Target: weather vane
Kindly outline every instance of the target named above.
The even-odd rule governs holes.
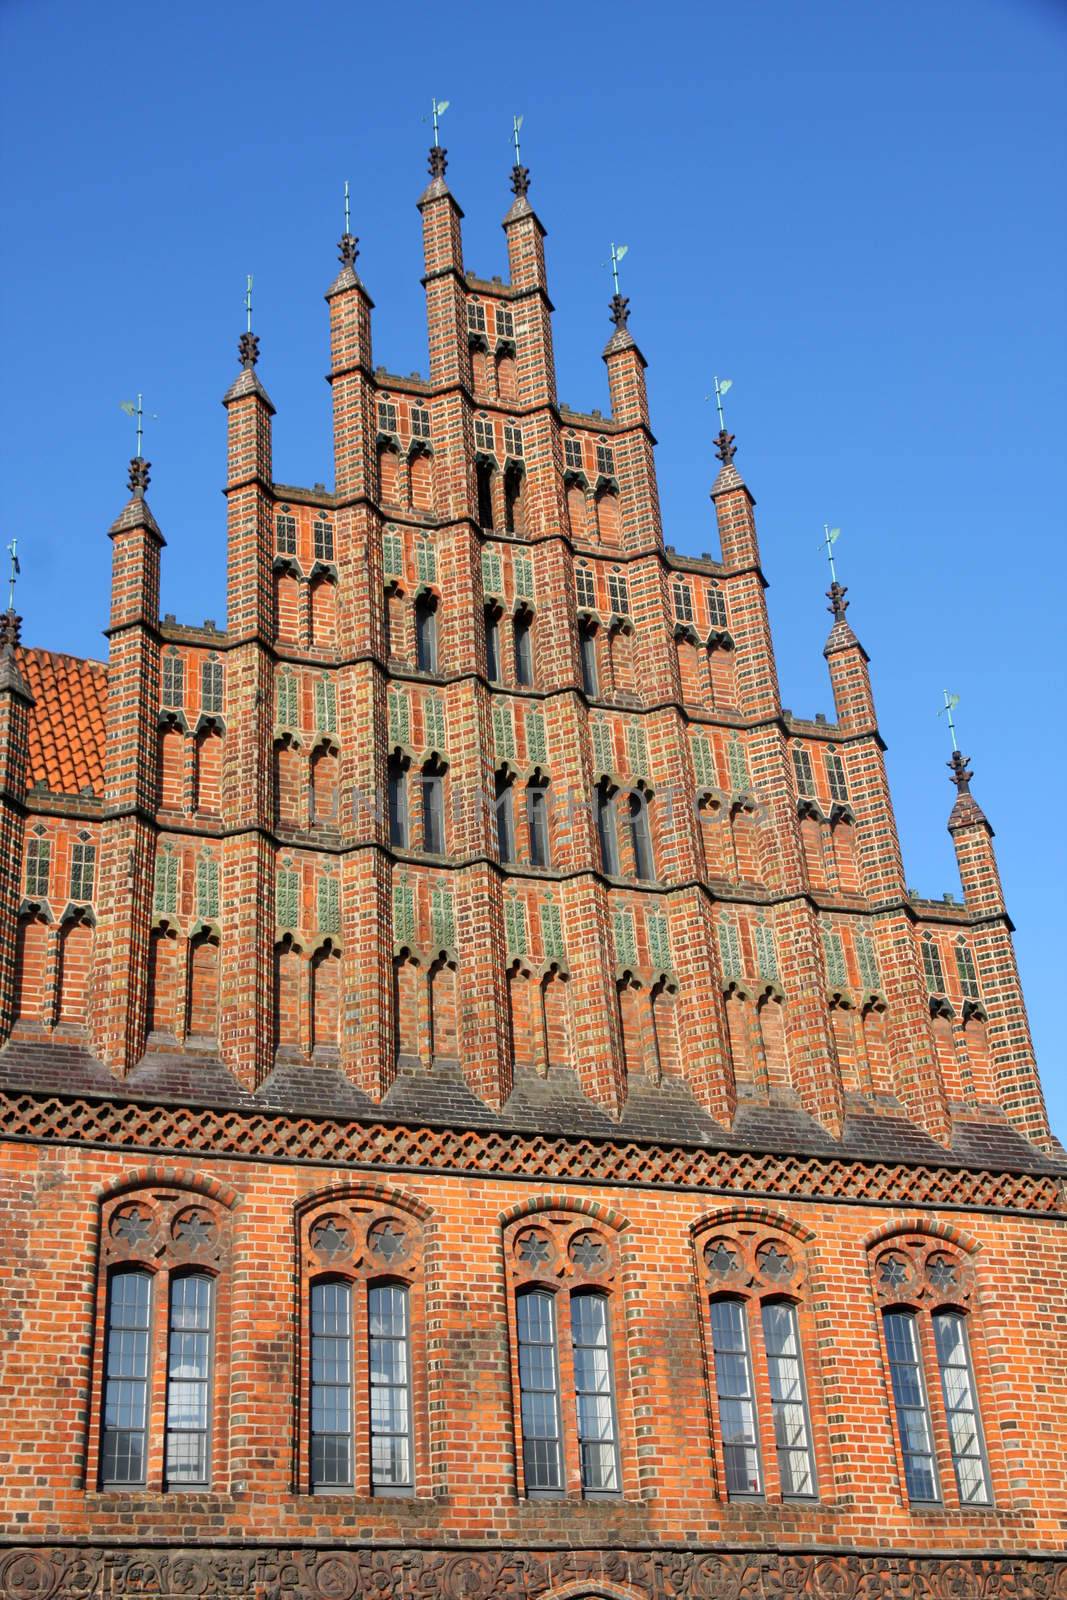
[[[251,334],[252,328],[252,304],[253,278],[253,274],[246,274],[246,281],[245,303],[246,321],[246,331]]]
[[[841,535],[841,528],[830,528],[828,524],[824,523],[824,538],[822,542],[827,554],[833,584],[838,583],[833,552],[833,547]]]
[[[350,224],[350,190],[349,181],[345,179],[344,188],[344,231],[347,236],[351,231]]]
[[[17,554],[17,541],[14,537],[6,546],[11,561],[9,579],[9,602],[8,611],[13,613],[15,608],[15,594],[16,580],[21,571],[20,563]]]
[[[715,375],[714,380],[714,392],[720,427],[720,432],[725,432],[726,428],[722,400],[733,384],[733,380],[728,378],[721,380]]]
[[[515,163],[516,167],[521,166],[520,139],[520,133],[524,120],[524,115],[521,114],[513,116],[513,138],[515,154]]]
[[[618,264],[628,252],[629,246],[624,244],[617,247],[612,241],[610,260],[615,295],[619,296],[620,292]]]
[[[959,750],[953,714],[954,709],[959,703],[959,694],[952,694],[947,688],[943,692],[944,700],[944,705],[938,712],[939,716],[946,715],[954,753]]]
[[[139,459],[143,456],[142,446],[143,436],[143,420],[146,415],[143,410],[142,394],[138,393],[136,402],[128,401],[120,402],[120,409],[126,414],[136,419],[136,446],[135,457]],[[148,414],[149,420],[158,420],[158,414]]]
[[[449,109],[450,101],[446,100],[439,101],[435,96],[432,103],[433,144],[436,149],[440,144],[439,135],[439,119]]]

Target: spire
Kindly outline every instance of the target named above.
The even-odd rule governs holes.
[[[972,772],[970,759],[959,750],[953,712],[959,701],[959,695],[950,693],[947,689],[943,691],[944,704],[937,714],[946,717],[953,747],[951,757],[947,764],[950,772],[950,779],[958,792],[949,818],[948,826],[950,833],[977,823],[992,832],[983,812],[971,793],[970,787]]]
[[[733,385],[733,380],[728,378],[720,380],[716,374],[714,378],[714,395],[720,428],[715,438],[715,455],[722,464],[711,491],[713,499],[717,493],[745,487],[743,480],[733,464],[736,453],[735,436],[729,432],[725,420],[723,398]]]
[[[630,248],[625,244],[617,246],[612,241],[610,248],[610,266],[613,284],[613,295],[609,303],[609,316],[616,329],[604,350],[605,357],[614,352],[625,349],[637,349],[636,344],[628,328],[629,312],[629,297],[621,295],[618,266]]]
[[[246,326],[238,341],[237,349],[241,372],[222,398],[225,405],[248,394],[256,393],[274,415],[275,409],[255,371],[259,356],[260,337],[252,332],[252,304],[253,274],[248,274],[246,278],[246,290],[244,299]]]
[[[428,161],[431,182],[420,198],[419,205],[433,199],[449,195],[449,190],[445,178],[447,163],[447,150],[441,146],[439,136],[439,119],[448,109],[451,102],[433,97],[431,115],[433,131],[433,141],[429,150]]]
[[[522,164],[520,141],[520,132],[524,119],[523,114],[513,116],[513,134],[515,161],[512,169],[511,182],[513,192],[518,200],[525,200],[530,186],[530,178],[529,169]]]

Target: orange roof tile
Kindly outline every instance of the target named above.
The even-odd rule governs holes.
[[[44,650],[23,648],[17,651],[18,664],[35,701],[29,721],[29,786],[43,781],[52,792],[77,795],[90,786],[99,798],[103,795],[108,675],[105,664]]]

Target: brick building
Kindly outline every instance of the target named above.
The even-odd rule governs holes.
[[[328,293],[335,455],[334,492],[273,481],[270,402],[248,333],[227,395],[228,626],[159,620],[161,532],[147,504],[148,463],[133,460],[130,499],[110,529],[113,575],[107,665],[25,647],[9,611],[0,655],[0,1090],[4,1137],[0,1597],[248,1595],[260,1600],[572,1600],[1065,1596],[1064,1160],[1045,1118],[992,841],[962,756],[950,764],[963,902],[920,900],[906,890],[865,654],[834,583],[826,655],[837,721],[796,719],[781,706],[753,508],[728,432],[717,436],[719,559],[682,557],[663,541],[641,354],[619,295],[611,302],[610,417],[558,406],[542,230],[518,166],[506,229],[509,282],[468,273],[443,150],[434,149],[422,212],[430,376],[402,378],[372,364],[371,304],[348,233]]]

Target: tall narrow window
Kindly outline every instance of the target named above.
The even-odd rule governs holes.
[[[371,1481],[373,1490],[384,1493],[410,1489],[413,1483],[411,1439],[411,1386],[407,1288],[396,1284],[373,1286],[368,1294],[370,1401]]]
[[[762,1492],[751,1359],[744,1303],[735,1299],[720,1299],[711,1302],[711,1325],[718,1407],[726,1473],[726,1488],[729,1497],[759,1496]]]
[[[499,619],[496,607],[485,606],[486,674],[490,682],[498,682],[500,677]]]
[[[571,1296],[571,1326],[582,1487],[587,1494],[616,1493],[619,1488],[619,1462],[606,1298],[601,1294],[586,1292]]]
[[[497,772],[495,782],[495,810],[498,856],[503,863],[513,861],[515,852],[513,790],[511,781],[505,773]]]
[[[675,618],[677,622],[684,624],[694,622],[694,613],[692,592],[688,584],[682,580],[676,578],[672,584],[672,594]]]
[[[276,516],[275,528],[277,553],[295,557],[297,553],[297,526],[295,517],[291,514],[281,513]]]
[[[218,657],[213,655],[203,662],[201,670],[201,708],[205,714],[221,714],[223,710],[223,666]]]
[[[505,530],[510,533],[520,532],[524,531],[523,500],[523,473],[521,469],[512,465],[507,468],[504,479],[505,519]]]
[[[436,764],[423,770],[420,778],[423,837],[422,848],[427,853],[440,855],[445,854],[443,776]]]
[[[407,778],[405,765],[395,758],[390,760],[388,773],[389,795],[389,822],[390,844],[395,848],[404,849],[408,847],[409,832],[408,823]]]
[[[527,610],[516,613],[513,623],[515,679],[518,686],[529,687],[533,685],[532,616]]]
[[[416,662],[419,672],[436,673],[438,665],[437,628],[436,610],[432,597],[424,594],[419,596],[415,608],[416,640]]]
[[[28,840],[26,848],[26,892],[28,897],[36,899],[46,899],[49,892],[51,852],[51,842],[46,838],[35,836]]]
[[[620,869],[614,797],[613,793],[607,785],[602,783],[596,790],[596,818],[602,870],[609,875],[618,875]]]
[[[886,1311],[884,1315],[884,1326],[890,1369],[892,1389],[909,1498],[918,1502],[939,1502],[940,1496],[934,1454],[929,1408],[921,1363],[915,1314],[907,1311]]]
[[[635,791],[629,796],[628,809],[628,820],[633,857],[635,875],[638,879],[647,880],[655,879],[655,872],[648,812],[648,799],[641,791]]]
[[[786,1498],[807,1498],[815,1495],[815,1477],[796,1308],[789,1302],[767,1302],[762,1305],[762,1324],[768,1368],[775,1443],[782,1494]]]
[[[94,843],[80,839],[72,845],[70,877],[70,899],[77,901],[92,901],[94,890],[96,849]]]
[[[209,1486],[211,1396],[210,1389],[213,1283],[209,1276],[200,1272],[175,1276],[171,1278],[166,1410],[165,1484],[167,1488],[203,1488]]]
[[[580,648],[580,660],[583,688],[588,698],[597,698],[598,692],[597,656],[595,633],[591,627],[583,627],[580,632],[579,638]]]
[[[587,563],[578,563],[575,569],[576,600],[579,607],[590,609],[594,609],[596,602],[595,585],[592,571]]]
[[[989,1478],[968,1342],[965,1317],[952,1309],[935,1312],[932,1319],[952,1456],[960,1500],[963,1505],[988,1505],[991,1499]]]
[[[183,657],[173,648],[164,655],[162,663],[162,705],[169,708],[182,709],[184,704],[185,665]]]
[[[525,1488],[528,1495],[558,1494],[563,1490],[559,1396],[559,1370],[554,1295],[542,1289],[519,1293],[516,1306]]]
[[[929,993],[944,994],[946,989],[945,978],[939,949],[930,933],[924,933],[921,943],[921,948],[926,982]]]
[[[479,459],[476,463],[476,474],[478,521],[480,527],[487,530],[493,528],[492,483],[493,466],[490,462]]]
[[[798,795],[805,797],[815,797],[815,785],[812,764],[810,754],[803,746],[795,745],[791,748]]]
[[[542,784],[531,783],[526,789],[526,797],[530,860],[532,866],[544,868],[550,865],[547,793],[546,787]]]
[[[350,1284],[336,1281],[317,1281],[311,1285],[310,1300],[311,1328],[310,1354],[311,1360],[311,1483],[313,1490],[325,1491],[353,1486],[352,1429],[352,1293]]]
[[[109,1283],[101,1468],[101,1480],[104,1486],[140,1485],[146,1481],[149,1354],[151,1303],[151,1277],[146,1271],[115,1271]]]
[[[313,522],[313,548],[314,558],[319,561],[332,563],[335,559],[334,536],[333,525],[321,517]]]

